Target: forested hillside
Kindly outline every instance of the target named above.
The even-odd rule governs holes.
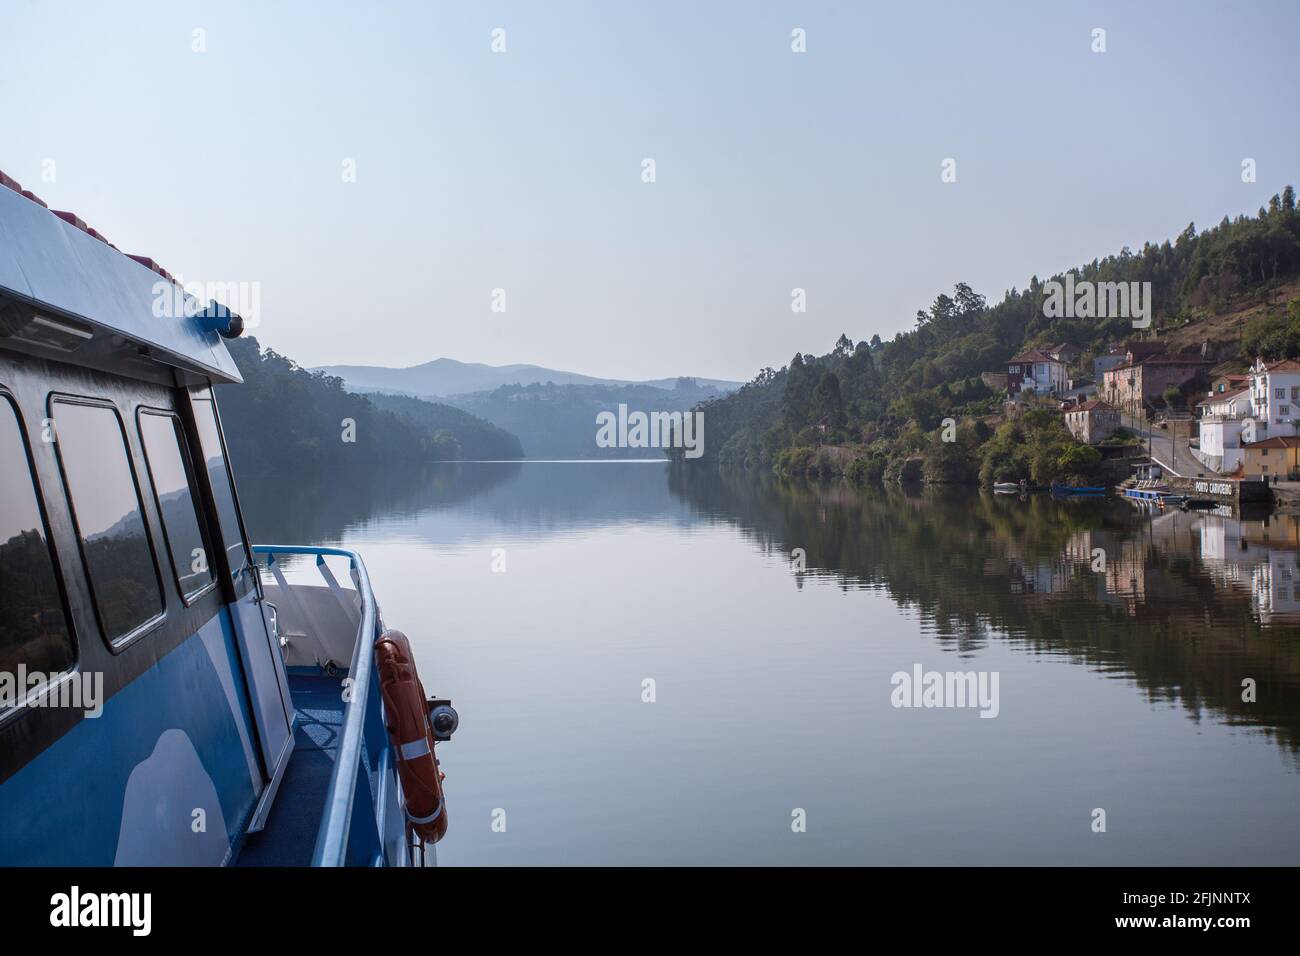
[[[1210,349],[1220,362],[1254,349],[1270,357],[1300,354],[1300,303],[1288,303],[1278,291],[1300,273],[1300,220],[1293,187],[1288,186],[1254,217],[1242,215],[1200,232],[1191,223],[1178,237],[1105,257],[1073,269],[1077,281],[1151,283],[1153,318],[1151,329],[1136,333],[1129,318],[1067,318],[1045,316],[1045,280],[1033,276],[1024,290],[1011,289],[994,305],[963,282],[915,315],[914,328],[883,342],[878,334],[856,344],[846,333],[825,355],[798,354],[781,370],[766,369],[735,393],[705,404],[705,459],[784,472],[847,473],[858,480],[897,476],[908,458],[925,457],[926,477],[935,480],[1002,479],[1034,472],[1035,481],[1088,472],[1089,458],[1051,416],[999,424],[1002,396],[980,380],[983,372],[1005,370],[1006,360],[1024,350],[1067,341],[1083,349],[1078,365],[1087,369],[1094,356],[1127,339],[1179,335],[1194,341],[1198,323],[1210,328],[1215,318],[1249,301],[1258,317],[1224,341],[1221,329]],[[936,429],[945,416],[961,422],[955,442],[941,443]]]
[[[446,404],[430,402],[407,396],[379,394],[366,394],[366,398],[376,407],[407,419],[428,432],[454,444],[457,458],[471,460],[499,460],[524,458],[524,450],[517,436],[461,409]]]
[[[341,378],[307,370],[271,349],[262,350],[255,337],[228,341],[228,347],[245,381],[240,385],[216,385],[227,441],[235,467],[241,471],[258,470],[290,474],[299,470],[383,462],[417,463],[462,458],[462,429],[469,444],[485,441],[489,436],[502,447],[517,447],[519,441],[484,422],[453,409],[446,409],[457,416],[440,415],[435,405],[428,411],[407,409],[402,414],[377,406],[364,396],[345,392]]]

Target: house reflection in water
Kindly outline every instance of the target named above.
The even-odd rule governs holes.
[[[1155,515],[1141,533],[1088,530],[1075,531],[1064,547],[1062,558],[1076,569],[1096,574],[1098,601],[1123,608],[1130,618],[1147,602],[1151,586],[1168,589],[1166,570],[1170,561],[1191,557],[1203,576],[1217,591],[1250,595],[1252,609],[1261,623],[1300,622],[1300,515],[1239,518],[1175,511]],[[1094,570],[1098,548],[1104,553],[1104,572]],[[1014,576],[1011,590],[1017,590]]]

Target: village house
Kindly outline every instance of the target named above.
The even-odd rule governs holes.
[[[1068,342],[1064,342],[1045,350],[1047,354],[1068,366],[1074,363],[1080,356],[1080,349],[1076,346]]]
[[[1231,373],[1220,376],[1212,381],[1210,392],[1211,396],[1235,393],[1244,389],[1248,389],[1251,383],[1251,377],[1249,373]]]
[[[1044,394],[1055,394],[1065,391],[1068,387],[1068,379],[1065,365],[1059,360],[1040,350],[1029,350],[1014,357],[1008,361],[1007,372],[1007,391],[1013,398],[1024,392],[1032,392]]]
[[[1251,390],[1248,377],[1246,387],[1231,393],[1219,394],[1212,392],[1211,397],[1197,404],[1199,435],[1199,449],[1192,449],[1195,456],[1213,470],[1221,472],[1232,472],[1242,460],[1242,433],[1244,422],[1251,414],[1252,406]]]
[[[1163,353],[1167,350],[1164,342],[1154,340],[1148,341],[1133,340],[1120,345],[1114,346],[1106,354],[1098,356],[1093,360],[1093,376],[1095,381],[1102,382],[1106,372],[1121,365],[1136,363],[1152,355]]]
[[[1270,438],[1276,436],[1293,436],[1297,434],[1296,424],[1300,417],[1300,362],[1285,360],[1267,363],[1260,357],[1251,368],[1252,417],[1256,420],[1256,433],[1259,438]]]
[[[1124,344],[1123,350],[1126,356],[1126,361],[1130,363],[1137,363],[1152,356],[1167,353],[1167,347],[1164,342],[1156,340],[1132,340]]]
[[[1093,361],[1093,377],[1095,381],[1102,381],[1105,372],[1127,362],[1127,354],[1123,348],[1115,348],[1105,354],[1095,357]]]
[[[1068,430],[1076,439],[1089,445],[1096,444],[1115,433],[1120,425],[1119,410],[1103,401],[1090,400],[1071,407],[1065,411],[1065,423]]]
[[[1101,395],[1105,400],[1116,407],[1132,412],[1161,400],[1164,392],[1171,387],[1181,387],[1197,376],[1206,373],[1214,364],[1213,360],[1192,354],[1171,354],[1159,352],[1141,357],[1130,348],[1128,361],[1104,373]]]
[[[1248,476],[1260,476],[1267,480],[1279,479],[1284,480],[1293,480],[1300,475],[1300,437],[1292,435],[1272,437],[1244,445],[1244,473]]]

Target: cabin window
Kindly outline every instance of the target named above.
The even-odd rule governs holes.
[[[236,582],[252,568],[252,561],[244,541],[240,519],[234,495],[233,484],[224,455],[213,400],[196,398],[192,403],[206,471],[214,496],[220,529],[231,571],[232,577]]]
[[[139,426],[148,467],[174,572],[181,595],[187,604],[214,581],[191,481],[191,470],[184,450],[184,439],[179,420],[174,415],[142,410],[139,414]]]
[[[163,613],[163,602],[156,565],[144,522],[141,502],[122,424],[116,410],[109,406],[60,400],[52,402],[55,440],[101,630],[108,641],[116,643]]]
[[[30,673],[54,674],[71,668],[75,655],[49,540],[49,534],[37,493],[27,448],[14,406],[8,398],[0,397],[0,671],[15,675],[22,664]]]

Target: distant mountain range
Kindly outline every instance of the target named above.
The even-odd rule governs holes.
[[[656,412],[685,412],[701,403],[721,398],[728,393],[712,386],[702,386],[693,379],[681,379],[672,389],[646,385],[573,385],[533,384],[524,386],[506,385],[494,390],[449,397],[445,401],[517,437],[528,459],[602,459],[657,458],[665,455],[661,447],[603,446],[598,442],[600,413],[617,414],[620,405],[645,414]]]
[[[615,386],[638,385],[670,390],[677,386],[678,378],[636,381],[602,378],[526,364],[495,366],[479,363],[464,363],[445,357],[418,365],[405,368],[345,365],[323,366],[313,370],[343,379],[347,390],[354,392],[378,392],[419,396],[442,397],[494,390],[503,385],[529,385],[538,384]],[[698,386],[715,388],[722,393],[737,389],[742,383],[722,380],[691,377]]]

